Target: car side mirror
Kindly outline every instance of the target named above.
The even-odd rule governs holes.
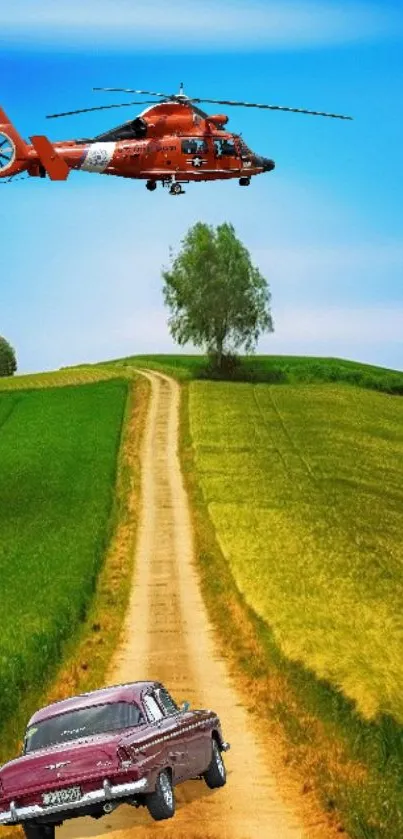
[[[190,703],[187,701],[184,701],[180,707],[180,710],[183,712],[185,712],[189,710],[190,708]]]

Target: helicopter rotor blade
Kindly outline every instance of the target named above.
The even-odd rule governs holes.
[[[199,116],[204,119],[208,119],[209,115],[203,110],[199,108],[195,105],[193,104],[193,100],[189,101],[191,102],[185,104],[189,104],[193,111]]]
[[[132,89],[114,88],[110,88],[94,87],[92,91],[113,92],[132,93],[138,95],[152,95],[152,96],[165,98],[167,99],[176,98],[175,94],[169,94],[158,92],[159,93],[149,91],[137,90]]]
[[[134,102],[114,104],[94,107],[76,110],[72,111],[48,115],[47,114],[46,119],[50,119],[69,116],[108,109],[124,107],[130,107],[134,105],[155,104],[159,104],[151,101],[147,102],[143,101],[144,102]]]
[[[228,106],[237,106],[253,108],[265,109],[297,113],[334,118],[345,120],[352,120],[352,117],[343,115],[297,108],[283,106],[254,103],[239,101],[192,98],[188,102],[208,103],[213,104],[220,104]]]
[[[299,108],[259,103],[253,103],[241,101],[229,100],[204,99],[196,97],[187,97],[183,93],[175,94],[170,94],[140,90],[119,88],[102,88],[94,87],[93,91],[130,93],[138,95],[151,95],[166,100],[190,105],[198,103],[217,104],[228,106],[234,106],[252,108],[264,109],[318,116],[344,120],[353,120],[353,117],[345,115]]]

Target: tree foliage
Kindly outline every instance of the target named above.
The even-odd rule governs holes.
[[[268,283],[257,268],[253,266],[249,252],[236,236],[232,224],[225,223],[215,228],[203,223],[198,223],[188,230],[177,257],[171,253],[171,267],[162,272],[164,283],[164,300],[170,311],[169,325],[172,336],[181,346],[189,342],[216,356],[218,366],[222,365],[223,356],[234,352],[242,346],[248,352],[253,351],[260,334],[274,331],[270,307],[271,296]]]
[[[14,350],[4,337],[0,336],[0,377],[4,377],[13,375],[17,369],[16,355]]]

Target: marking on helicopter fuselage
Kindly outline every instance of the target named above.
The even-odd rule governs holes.
[[[112,142],[107,143],[95,143],[91,145],[85,157],[84,161],[81,165],[81,169],[85,171],[101,173],[105,171],[113,157],[117,144]]]

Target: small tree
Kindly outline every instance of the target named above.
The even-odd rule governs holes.
[[[188,232],[176,257],[171,252],[171,268],[162,272],[164,283],[164,300],[171,312],[169,325],[172,336],[181,345],[191,342],[215,355],[217,366],[221,369],[224,356],[242,347],[248,352],[253,351],[260,334],[273,331],[273,322],[270,309],[271,296],[267,282],[258,269],[253,266],[249,252],[236,236],[232,224],[224,223],[215,229],[203,223],[196,223]]]
[[[6,339],[0,336],[0,377],[12,376],[17,370],[17,365],[15,352]]]

